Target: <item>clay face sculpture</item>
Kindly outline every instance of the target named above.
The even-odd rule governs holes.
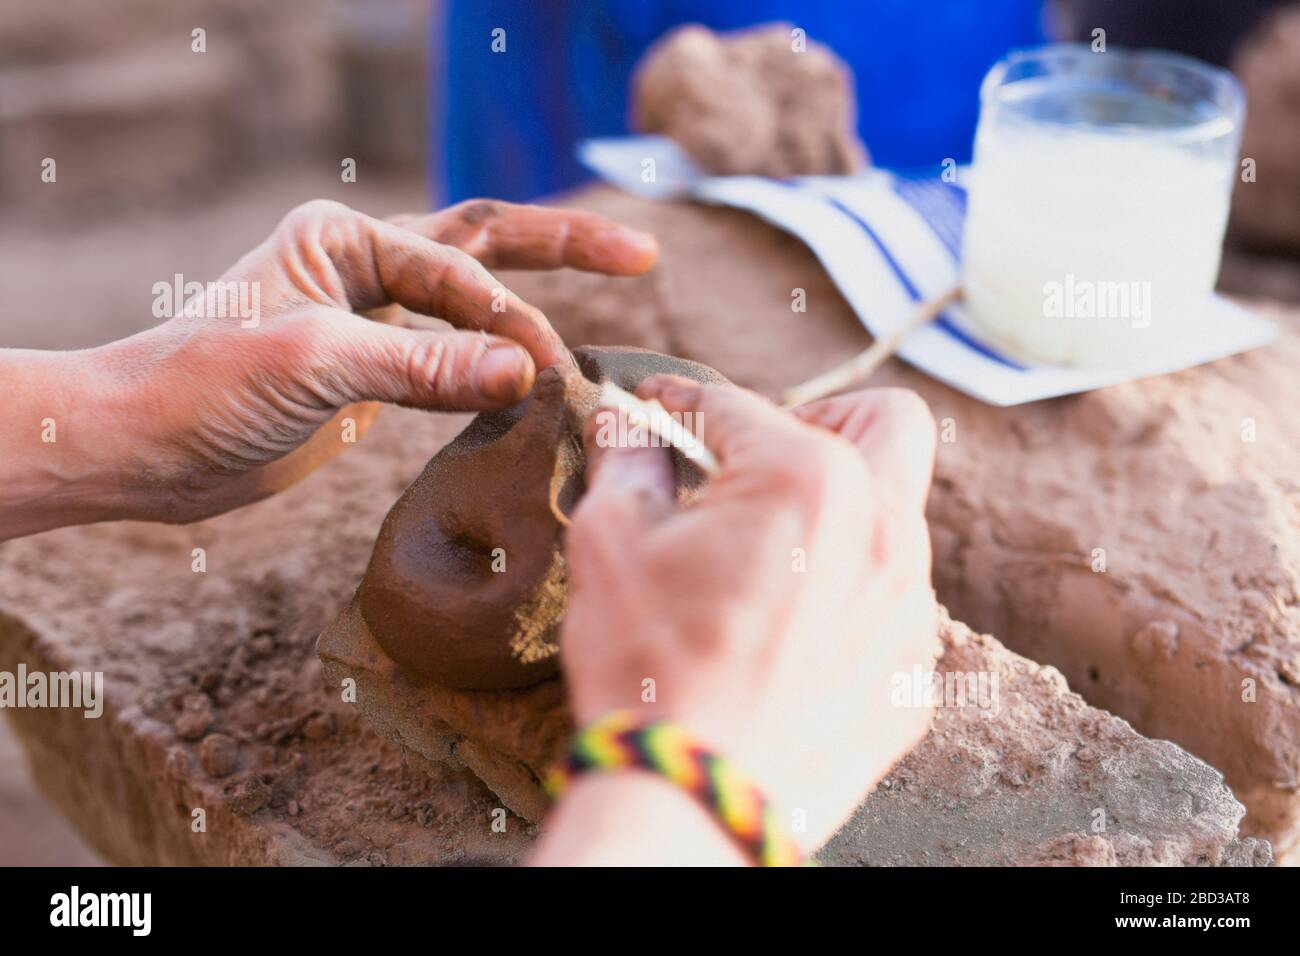
[[[569,514],[582,494],[585,460],[579,435],[596,402],[596,385],[608,380],[630,391],[651,374],[672,373],[704,382],[726,382],[722,376],[706,366],[640,349],[584,347],[573,351],[578,368],[549,368],[539,375],[529,399],[508,410],[479,414],[459,436],[436,455],[391,509],[383,524],[358,595],[362,617],[380,645],[413,680],[459,689],[501,689],[527,687],[558,673],[558,627],[565,608],[565,569],[562,551],[562,527],[552,505]],[[679,497],[688,497],[701,481],[701,475],[675,452]]]

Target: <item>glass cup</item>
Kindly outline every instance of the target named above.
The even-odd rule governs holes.
[[[1062,44],[1013,53],[994,67],[983,82],[963,246],[963,290],[970,319],[994,341],[1021,357],[1054,364],[1123,367],[1156,363],[1172,341],[1184,343],[1206,329],[1208,303],[1217,277],[1232,188],[1236,181],[1244,96],[1232,74],[1188,57],[1160,51],[1093,52],[1088,46]]]

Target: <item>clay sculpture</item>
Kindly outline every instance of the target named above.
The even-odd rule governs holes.
[[[773,25],[719,35],[699,25],[686,25],[665,35],[642,58],[632,82],[633,125],[643,132],[663,134],[677,141],[703,170],[720,175],[750,174],[777,177],[798,174],[851,174],[866,165],[866,150],[856,136],[856,105],[852,72],[828,47],[809,41],[792,25]]]
[[[724,377],[706,366],[640,349],[590,347],[573,350],[576,366],[543,370],[529,398],[511,409],[478,415],[456,439],[435,455],[386,516],[358,594],[360,614],[377,642],[411,680],[465,690],[509,689],[531,686],[557,673],[557,630],[566,606],[561,516],[572,510],[582,492],[585,461],[579,434],[596,403],[596,385],[608,380],[630,391],[649,375],[667,372],[706,382],[724,382]],[[703,477],[676,452],[679,497],[689,497]]]

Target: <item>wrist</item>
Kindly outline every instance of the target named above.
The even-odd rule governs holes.
[[[547,778],[547,791],[553,796],[563,795],[577,782],[613,772],[646,771],[690,800],[707,815],[747,861],[766,866],[797,865],[803,856],[792,834],[785,830],[765,793],[747,773],[679,723],[663,720],[646,720],[631,710],[615,710],[582,726],[573,737],[565,757],[554,766]]]
[[[63,351],[1,350],[0,355],[0,380],[4,381],[9,400],[0,429],[8,453],[0,464],[0,540],[64,526],[120,518],[123,511],[121,449],[124,444],[123,425],[128,419],[118,414],[117,390],[100,356],[100,350]]]
[[[651,772],[631,769],[588,774],[575,781],[548,817],[545,832],[530,863],[541,866],[743,866],[749,863],[744,853],[705,808],[685,791]]]

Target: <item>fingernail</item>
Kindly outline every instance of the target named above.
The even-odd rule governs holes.
[[[493,344],[479,360],[475,368],[475,384],[482,397],[498,402],[511,403],[522,399],[527,390],[531,363],[525,352],[517,346],[509,344]]]
[[[679,406],[686,407],[695,405],[701,386],[671,381],[663,384],[657,396],[662,404],[675,407]]]
[[[595,245],[602,250],[612,247],[619,250],[619,256],[625,269],[629,270],[629,274],[638,274],[651,268],[657,260],[659,253],[659,243],[653,235],[624,225],[610,223],[602,230]],[[602,268],[607,268],[610,262],[602,257]]]
[[[654,374],[642,380],[634,391],[637,396],[647,400],[658,398],[671,380],[662,374]]]
[[[629,228],[623,227],[622,234],[624,241],[635,248],[639,255],[641,265],[647,267],[656,261],[659,253],[659,244],[653,235]]]
[[[651,234],[628,227],[621,227],[621,237],[630,244],[636,246],[644,251],[655,252],[659,249],[656,238]]]

